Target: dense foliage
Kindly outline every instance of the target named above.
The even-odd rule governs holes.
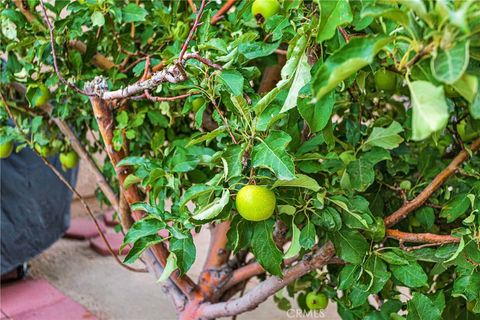
[[[401,310],[408,310],[407,319],[469,319],[480,313],[480,179],[480,158],[475,154],[419,208],[394,227],[407,233],[428,233],[461,237],[460,242],[418,247],[385,236],[384,218],[418,195],[452,160],[480,134],[480,3],[476,1],[431,0],[383,1],[283,1],[277,14],[257,21],[252,12],[252,1],[239,1],[216,26],[208,22],[222,4],[209,1],[189,49],[223,67],[219,71],[193,59],[186,62],[187,81],[162,84],[151,94],[164,97],[190,93],[186,99],[156,102],[142,99],[116,101],[114,148],[128,147],[130,155],[119,164],[136,168],[124,185],[139,184],[148,195],[147,200],[132,207],[145,212],[147,217],[135,224],[124,240],[134,245],[125,261],[134,261],[147,246],[167,240],[158,235],[158,230],[168,228],[170,253],[167,273],[177,268],[186,273],[196,258],[196,250],[191,233],[214,221],[232,220],[227,243],[234,254],[247,248],[270,274],[281,276],[284,259],[300,256],[331,240],[343,264],[332,264],[300,278],[275,298],[280,308],[289,308],[294,299],[304,309],[306,293],[321,291],[338,304],[338,313],[345,319],[386,319]],[[106,77],[111,90],[132,84],[144,74],[147,54],[153,68],[174,63],[196,17],[186,1],[142,1],[140,6],[131,1],[86,0],[48,4],[54,26],[61,74],[81,88],[98,74]],[[49,33],[38,10],[36,21],[28,21],[11,0],[0,3],[2,70],[1,78],[2,92],[14,109],[18,122],[38,146],[53,152],[69,152],[69,142],[38,108],[49,88],[54,115],[68,122],[92,153],[101,151],[101,143],[93,143],[86,135],[98,136],[98,127],[88,99],[60,83],[54,71]],[[246,220],[236,212],[235,198],[239,189],[248,184],[264,185],[274,191],[277,205],[273,217],[257,222]],[[26,145],[16,129],[6,125],[7,117],[3,107],[0,143],[16,140],[16,152]],[[284,249],[276,244],[273,231],[280,220],[287,228]],[[97,51],[115,63],[104,71],[91,62]],[[27,86],[26,102],[7,85],[19,81]],[[113,186],[117,183],[112,165],[107,160],[101,169]],[[265,85],[273,73],[281,67],[280,80],[272,86]],[[367,301],[370,294],[385,302],[377,310]],[[68,44],[73,41],[83,41],[87,49],[81,53]],[[398,287],[409,287],[412,298],[407,302]],[[29,8],[35,8],[39,1],[27,0]]]

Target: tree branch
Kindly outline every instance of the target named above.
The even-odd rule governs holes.
[[[456,172],[460,165],[470,157],[468,150],[462,150],[452,161],[446,168],[442,170],[422,192],[415,198],[413,200],[406,203],[393,213],[384,219],[385,224],[387,227],[391,227],[406,217],[410,213],[423,205],[434,192],[452,175]],[[472,153],[477,151],[480,147],[480,138],[478,138],[469,146]]]
[[[200,305],[197,309],[190,313],[186,312],[181,315],[181,319],[192,319],[205,318],[209,319],[236,315],[253,309],[266,300],[276,292],[286,286],[290,283],[314,269],[319,268],[326,264],[333,256],[335,251],[332,243],[328,242],[312,255],[307,255],[299,262],[285,271],[283,279],[275,276],[269,278],[262,282],[252,289],[242,297],[226,302],[211,304],[206,304]]]
[[[223,15],[235,4],[236,0],[228,0],[215,14],[211,19],[210,23],[212,24],[210,25],[214,25],[223,18]]]
[[[90,97],[92,108],[105,144],[107,153],[116,172],[120,186],[123,186],[125,179],[131,172],[130,167],[121,167],[117,166],[118,162],[125,157],[125,150],[115,151],[113,147],[114,123],[111,107],[107,105],[105,101],[96,97]],[[180,276],[178,271],[171,274],[171,279],[186,296],[190,296],[196,290],[196,286],[192,280],[186,275]],[[152,252],[158,260],[161,266],[164,267],[169,253],[163,243],[161,243],[151,247]],[[143,201],[135,184],[125,189],[124,195],[129,205]],[[98,93],[105,89],[107,86],[104,80],[98,77],[92,82],[87,83],[85,88],[88,93]],[[132,215],[135,221],[140,220],[143,216],[143,212],[139,211],[133,211]]]
[[[201,4],[195,19],[192,27],[182,47],[179,57],[179,63],[182,63],[184,54],[185,54],[189,44],[196,30],[199,26],[200,24],[199,22],[203,13],[203,11],[205,7],[206,0],[202,0]]]
[[[427,243],[440,244],[438,245],[449,243],[459,243],[461,238],[448,235],[440,235],[428,233],[410,233],[404,232],[394,229],[386,229],[386,237],[396,239],[402,242],[421,243]]]

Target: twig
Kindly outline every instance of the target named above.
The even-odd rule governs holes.
[[[186,98],[192,95],[198,94],[201,92],[192,92],[176,96],[165,97],[153,96],[147,91],[146,90],[144,94],[147,99],[155,102],[168,101],[173,101]]]
[[[214,25],[223,18],[224,14],[235,4],[236,0],[228,0],[216,13],[211,19],[210,23],[212,24],[210,25]]]
[[[436,244],[455,243],[459,242],[460,238],[448,235],[440,235],[428,233],[410,233],[404,232],[394,229],[386,229],[386,237],[396,239],[402,242],[421,243],[432,243]]]
[[[184,57],[184,61],[191,59],[195,59],[203,63],[204,64],[209,66],[218,70],[222,70],[222,66],[219,65],[214,63],[208,59],[199,55],[198,53],[186,53]]]
[[[33,142],[29,140],[18,124],[4,96],[2,94],[1,97],[5,105],[6,110],[19,132],[30,147],[42,160],[53,172],[66,187],[79,198],[79,199],[94,223],[98,233],[106,245],[109,252],[114,258],[116,262],[124,268],[130,271],[137,272],[148,272],[144,269],[140,269],[134,268],[124,264],[119,258],[117,254],[114,251],[109,242],[106,238],[96,218],[91,209],[79,192],[69,183],[59,171],[56,167],[55,167],[43,156],[33,147]]]
[[[205,6],[206,0],[202,0],[201,5],[198,12],[191,30],[184,43],[181,50],[179,57],[179,62],[181,63],[183,59],[183,57],[194,34],[199,25],[200,20]]]
[[[225,125],[230,136],[235,144],[239,144],[238,143],[229,126],[228,121],[225,117],[222,112],[219,108],[215,100],[213,99],[211,100],[217,112],[221,118]]]
[[[350,41],[350,37],[347,32],[346,32],[344,28],[340,27],[338,29],[342,35],[344,39],[347,42],[345,43],[349,43]]]
[[[194,0],[188,0],[188,3],[193,12],[196,13],[197,11],[197,9],[194,2],[192,1]]]
[[[49,30],[50,36],[50,42],[51,46],[54,69],[60,81],[78,93],[88,96],[92,95],[80,89],[73,84],[66,80],[61,73],[58,67],[58,65],[55,46],[55,42],[54,29],[48,17],[48,15],[45,7],[44,0],[40,0],[41,7],[44,14],[44,18]]]
[[[462,150],[445,169],[440,172],[432,181],[417,197],[405,204],[393,213],[384,219],[385,224],[387,227],[391,227],[406,217],[410,213],[423,205],[436,190],[451,176],[457,171],[460,165],[470,157],[470,154],[466,150]],[[476,151],[480,148],[480,138],[478,138],[469,146],[472,153]]]

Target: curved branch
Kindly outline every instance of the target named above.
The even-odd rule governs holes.
[[[314,269],[319,268],[326,264],[333,256],[335,251],[332,243],[328,242],[322,247],[312,256],[306,255],[303,260],[299,262],[295,265],[285,270],[283,279],[278,277],[273,276],[262,282],[252,289],[242,297],[226,302],[211,304],[205,304],[201,305],[191,313],[182,315],[182,319],[213,318],[233,316],[253,309],[266,300],[276,292],[286,286],[290,283]]]
[[[391,227],[406,217],[410,213],[423,205],[432,194],[452,175],[456,172],[460,165],[470,157],[468,150],[462,150],[452,161],[446,168],[442,170],[422,192],[415,198],[405,204],[393,213],[384,219],[385,224],[387,227]],[[480,148],[480,138],[478,138],[469,146],[472,153],[476,151]]]
[[[404,232],[394,229],[386,229],[386,237],[396,239],[402,242],[421,243],[427,243],[440,244],[438,245],[449,243],[459,243],[461,238],[448,235],[440,235],[428,233],[410,233]]]

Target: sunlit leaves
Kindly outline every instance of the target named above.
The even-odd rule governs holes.
[[[447,123],[449,115],[448,108],[445,99],[443,87],[437,87],[430,83],[425,81],[415,81],[408,84],[409,85],[411,96],[411,101],[413,110],[412,123],[412,139],[417,141],[425,139],[433,133],[444,129]]]
[[[353,38],[349,43],[348,43],[333,54],[323,63],[314,76],[313,85],[317,98],[319,99],[332,90],[341,82],[365,66],[373,62],[376,55],[384,46],[390,42],[390,38],[379,37],[373,38],[371,37]]]
[[[389,127],[383,128],[375,127],[365,143],[364,142],[363,148],[367,149],[373,146],[377,146],[386,149],[393,149],[397,147],[403,141],[402,137],[397,134],[403,132],[403,128],[398,122],[394,121]]]
[[[469,41],[463,41],[457,43],[450,48],[444,50],[440,49],[436,56],[431,60],[431,66],[433,75],[440,81],[444,82],[448,84],[452,84],[460,78],[466,69],[469,61]]]
[[[350,5],[348,1],[320,1],[320,9],[321,13],[320,18],[320,23],[318,27],[317,41],[319,43],[332,38],[334,35],[338,27],[350,22],[354,19],[351,10]]]
[[[143,8],[133,3],[130,3],[122,9],[123,19],[123,21],[127,23],[130,22],[145,21],[145,19],[148,14],[148,12]]]
[[[285,149],[288,144],[291,140],[291,137],[283,131],[271,131],[268,137],[261,141],[253,147],[252,163],[254,167],[264,167],[270,169],[280,180],[291,180],[295,178],[295,170],[292,158]]]

